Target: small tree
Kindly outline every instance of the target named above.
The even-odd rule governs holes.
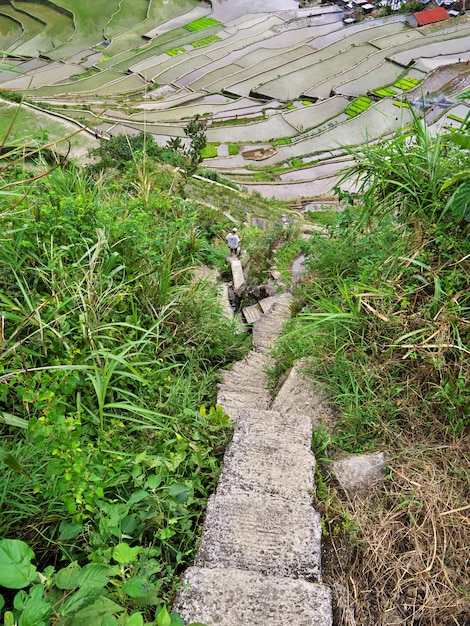
[[[185,168],[185,175],[190,176],[195,173],[199,164],[202,160],[202,153],[206,145],[206,133],[207,123],[205,119],[200,119],[200,115],[196,115],[193,120],[190,121],[184,130],[185,134],[189,139],[190,143],[185,152],[185,154],[189,159]]]

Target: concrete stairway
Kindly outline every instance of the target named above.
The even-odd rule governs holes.
[[[185,623],[200,622],[208,626],[281,626],[288,624],[298,626],[332,626],[332,616],[330,590],[321,583],[320,541],[321,530],[319,517],[311,503],[314,486],[315,460],[311,452],[312,421],[310,416],[297,413],[291,405],[288,410],[271,410],[272,398],[267,386],[266,369],[275,364],[267,352],[290,314],[290,294],[281,294],[261,301],[264,313],[253,325],[253,350],[230,370],[222,371],[217,401],[236,423],[233,439],[225,454],[223,467],[216,492],[209,500],[199,548],[194,565],[186,571],[173,610],[180,613]]]

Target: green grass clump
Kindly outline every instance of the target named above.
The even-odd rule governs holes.
[[[229,143],[228,146],[229,155],[232,156],[239,154],[239,147],[237,144],[233,144]]]
[[[285,137],[287,138],[282,138],[276,139],[273,141],[273,145],[275,146],[288,145],[292,143],[292,139],[289,137]]]
[[[194,32],[208,28],[217,25],[221,24],[219,21],[212,18],[202,17],[186,25],[185,28],[190,31]]]

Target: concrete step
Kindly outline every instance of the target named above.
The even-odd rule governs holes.
[[[252,339],[253,346],[256,351],[264,351],[272,346],[273,341],[282,333],[283,327],[289,317],[289,313],[287,310],[279,309],[276,304],[270,313],[265,315],[253,324]]]
[[[232,397],[231,395],[225,395],[223,396],[217,396],[217,404],[223,408],[233,422],[238,422],[240,409],[244,406],[253,409],[258,409],[267,410],[271,401],[270,398],[261,399],[257,396],[253,395],[245,397],[244,398],[239,396]]]
[[[239,293],[244,286],[245,280],[242,265],[240,260],[236,256],[232,256],[228,255],[227,259],[231,266],[233,285],[233,289],[235,293]]]
[[[236,379],[231,379],[226,382],[217,384],[217,393],[233,393],[231,392],[239,393],[253,393],[266,395],[271,401],[272,397],[272,394],[268,392],[263,384],[264,381],[252,377],[243,379],[240,377]]]
[[[302,359],[294,365],[272,403],[271,409],[287,413],[301,413],[310,416],[314,428],[321,423],[328,425],[334,423],[334,414],[328,404],[326,397],[319,389],[315,389],[314,383],[303,372],[308,365],[308,360]]]
[[[180,613],[186,624],[197,621],[209,626],[332,626],[331,594],[329,589],[322,585],[309,583],[303,580],[261,575],[236,569],[206,569],[191,567],[184,574],[180,591],[173,607],[174,611]]]
[[[273,366],[275,362],[273,358],[268,355],[259,353],[253,350],[251,350],[244,358],[244,359],[233,364],[230,370],[223,370],[226,371],[243,371],[247,368],[251,368],[260,370],[264,371],[268,368]]]
[[[291,294],[284,293],[273,295],[259,301],[259,304],[262,309],[264,313],[268,313],[272,308],[275,304],[283,306],[290,307],[292,300]]]
[[[210,568],[230,568],[243,569],[267,575],[273,572],[280,576],[304,579],[313,582],[321,582],[320,547],[321,533],[320,516],[310,505],[282,500],[251,496],[219,496],[213,494],[209,499],[198,552],[195,561],[196,566]]]
[[[262,317],[263,311],[261,307],[257,304],[242,308],[242,313],[245,319],[248,324],[252,324]]]
[[[235,441],[239,437],[245,435],[249,435],[262,440],[270,440],[274,434],[280,439],[286,442],[300,445],[311,451],[312,426],[310,417],[306,415],[292,414],[260,409],[262,408],[243,407],[239,411],[233,439]]]
[[[243,388],[247,385],[251,387],[255,387],[259,390],[266,390],[268,386],[269,378],[265,373],[251,369],[245,372],[224,372],[222,376],[222,381],[218,385],[229,385],[235,387]]]
[[[314,488],[315,457],[303,445],[287,442],[281,439],[260,440],[252,435],[238,436],[226,450],[223,462],[223,467],[217,487],[217,496],[227,495],[261,496],[311,504]]]

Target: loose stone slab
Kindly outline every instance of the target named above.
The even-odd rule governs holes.
[[[238,293],[244,285],[245,281],[242,265],[240,261],[237,257],[231,256],[229,255],[227,258],[231,266],[232,273],[233,287],[235,293]]]
[[[195,561],[196,566],[211,568],[231,568],[244,569],[268,575],[276,571],[276,575],[293,578],[304,578],[308,581],[321,582],[320,547],[321,535],[320,518],[318,514],[311,506],[296,502],[249,496],[219,496],[213,494],[209,500],[199,549]]]
[[[311,450],[312,427],[310,417],[306,415],[290,414],[282,412],[263,410],[255,408],[247,408],[243,407],[239,412],[237,420],[237,424],[234,435],[234,441],[241,435],[251,435],[259,440],[270,439],[274,435],[281,440],[304,446]]]
[[[262,317],[263,313],[261,307],[257,304],[242,308],[243,316],[244,314],[245,319],[248,324],[252,324]]]
[[[339,460],[333,463],[333,472],[341,486],[346,491],[351,495],[360,492],[376,489],[382,486],[384,475],[384,469],[387,459],[387,454],[384,452],[378,452],[370,454],[355,455]]]
[[[234,569],[206,569],[191,567],[185,573],[182,580],[182,586],[172,610],[179,613],[187,624],[197,620],[209,626],[285,626],[289,624],[296,626],[332,626],[331,592],[327,587],[297,579],[264,576],[251,572]]]
[[[304,446],[277,440],[263,441],[251,436],[237,438],[227,449],[224,457],[223,466],[217,488],[217,495],[229,495],[262,496],[288,500],[292,502],[302,502],[310,505],[314,488],[315,457]]]

